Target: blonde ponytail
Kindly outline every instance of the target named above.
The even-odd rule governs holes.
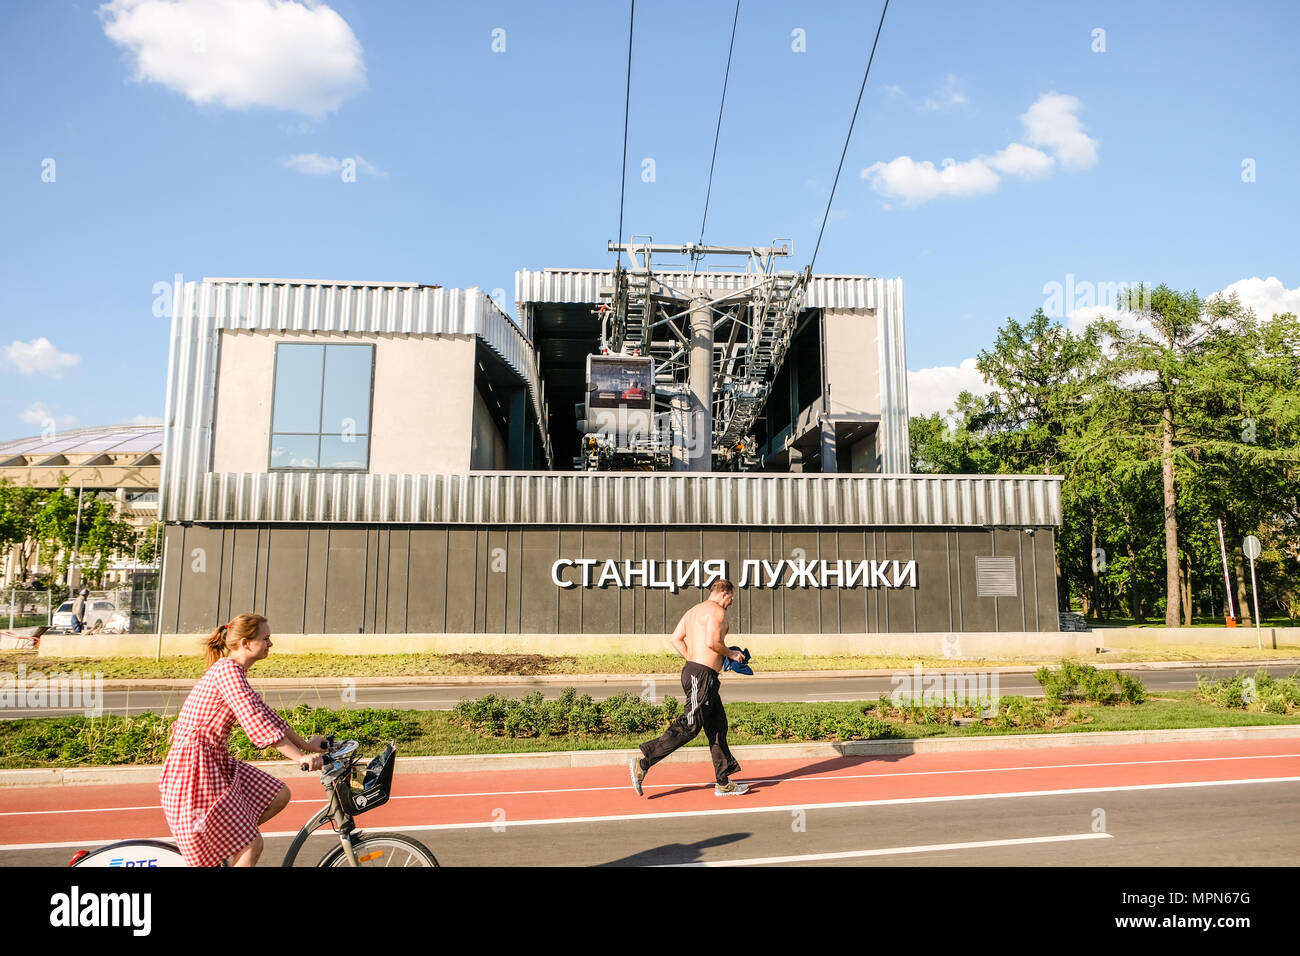
[[[268,620],[264,616],[252,613],[239,614],[227,624],[219,625],[204,642],[206,664],[207,668],[240,646],[243,641],[257,639],[261,625]]]

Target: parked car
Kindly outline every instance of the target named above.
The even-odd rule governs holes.
[[[87,603],[83,625],[87,628],[93,628],[99,625],[107,626],[113,620],[117,610],[112,602],[105,600],[91,598]],[[71,630],[73,601],[65,601],[57,610],[52,617],[52,628]]]

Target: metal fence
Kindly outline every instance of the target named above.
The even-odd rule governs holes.
[[[101,617],[104,624],[90,628],[92,633],[153,633],[156,629],[159,577],[158,571],[139,571],[133,576],[131,585],[112,589],[91,590],[87,598],[91,605],[87,618],[92,624]],[[53,628],[55,615],[70,607],[76,594],[63,588],[56,590],[38,590],[11,588],[0,596],[6,603],[0,607],[0,625],[11,630],[44,626]],[[94,602],[106,602],[112,605],[112,609],[97,609]]]
[[[7,602],[0,614],[0,619],[11,629],[45,626],[51,625],[54,604],[53,591],[44,590],[14,589],[9,590],[6,596]]]

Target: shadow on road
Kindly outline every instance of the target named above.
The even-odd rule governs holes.
[[[784,772],[758,778],[761,782],[755,782],[754,777],[743,770],[732,778],[737,781],[749,783],[752,793],[781,782],[824,773],[861,767],[871,764],[886,764],[898,761],[909,754],[896,754],[861,756],[843,756],[826,759]],[[658,793],[647,795],[647,800],[652,800],[712,788],[713,783],[694,785],[685,785]],[[743,801],[743,796],[729,799]]]
[[[624,866],[632,867],[688,864],[698,862],[702,859],[702,851],[709,848],[738,842],[751,836],[751,833],[732,833],[717,836],[689,844],[668,844],[647,850],[616,860],[596,865],[605,867]]]

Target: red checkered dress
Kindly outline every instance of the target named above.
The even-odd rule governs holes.
[[[236,719],[256,747],[267,747],[284,738],[290,727],[266,705],[249,684],[244,670],[232,658],[222,658],[211,666],[190,693],[172,730],[171,746],[159,781],[162,806],[169,826],[188,866],[216,866],[224,859],[243,850],[257,838],[259,818],[284,785],[282,781],[234,757],[227,744]]]

